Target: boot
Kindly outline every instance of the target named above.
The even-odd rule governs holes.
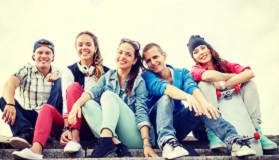
[[[210,149],[222,149],[226,148],[226,144],[219,139],[212,130],[208,130],[207,132],[207,136],[210,144],[209,145]]]
[[[277,144],[270,140],[263,134],[260,126],[259,125],[256,129],[256,130],[260,135],[260,141],[262,146],[264,150],[272,150],[277,148]]]

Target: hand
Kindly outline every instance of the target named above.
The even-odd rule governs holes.
[[[46,77],[48,81],[48,82],[52,82],[52,83],[56,81],[56,80],[60,78],[60,76],[55,74],[51,74]]]
[[[75,103],[72,108],[71,112],[69,113],[68,120],[69,124],[76,124],[77,120],[76,116],[78,113],[78,117],[81,118],[81,106],[79,104]]]
[[[207,118],[211,119],[212,117],[212,115],[215,120],[218,118],[219,118],[221,111],[220,111],[215,107],[212,105],[208,103],[204,104],[206,105],[202,105],[204,113],[203,111],[203,113]]]
[[[186,98],[187,102],[188,107],[189,105],[189,109],[191,112],[194,108],[195,113],[196,111],[196,116],[202,115],[202,109],[200,105],[194,96],[190,95],[191,94],[187,94]]]
[[[16,111],[15,107],[10,105],[6,105],[3,112],[2,116],[2,120],[3,119],[5,123],[12,125],[14,124],[16,117]]]
[[[145,147],[144,148],[144,155],[147,159],[149,156],[154,158],[158,157],[158,156],[151,147],[147,146]]]
[[[216,90],[221,90],[222,88],[219,83],[220,82],[214,82],[214,87],[215,85]]]
[[[65,146],[68,142],[72,140],[72,132],[69,130],[67,130],[63,132],[60,139],[60,144],[63,146]]]

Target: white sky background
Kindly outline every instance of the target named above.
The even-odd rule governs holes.
[[[194,34],[199,34],[218,51],[222,58],[245,65],[250,65],[256,75],[255,79],[261,96],[262,127],[265,134],[279,134],[279,106],[276,100],[279,96],[279,76],[278,72],[279,48],[279,0],[273,0],[228,0],[224,1],[216,0],[174,0],[170,1],[158,0],[143,0],[139,1],[127,0],[80,0],[75,2],[50,0],[46,1],[24,0],[11,1],[7,0],[0,0],[0,71],[1,75],[0,82],[0,88],[1,94],[7,78],[21,65],[32,61],[31,56],[34,43],[37,39],[45,38],[54,42],[56,59],[53,64],[58,67],[62,68],[78,60],[74,45],[76,35],[82,31],[89,30],[99,37],[100,49],[104,58],[104,64],[115,69],[114,56],[121,38],[128,38],[139,41],[142,47],[150,42],[157,42],[168,55],[168,62],[176,67],[185,67],[189,69],[194,63],[188,52],[187,44],[190,36]]]

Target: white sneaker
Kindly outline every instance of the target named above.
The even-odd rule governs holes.
[[[7,137],[3,135],[0,135],[0,143],[9,143],[11,138],[13,137]]]
[[[71,141],[69,142],[68,142],[64,148],[64,152],[67,153],[73,153],[77,152],[81,149],[81,145],[80,144],[76,142]]]
[[[12,137],[10,140],[10,144],[13,148],[17,149],[21,149],[20,150],[22,149],[29,148],[32,146],[24,139],[19,137]]]
[[[15,160],[16,159],[43,159],[43,155],[34,153],[30,150],[30,149],[26,148],[20,151],[14,151],[12,154]]]
[[[183,156],[189,155],[188,151],[182,147],[182,145],[178,143],[179,142],[175,139],[170,139],[172,140],[168,140],[163,148],[162,158],[163,157],[168,159],[172,159],[177,158]]]
[[[248,143],[247,140],[238,140],[232,145],[232,149],[231,154],[233,156],[238,156],[242,157],[240,156],[256,155],[256,152],[252,149],[251,148]]]
[[[9,143],[10,138],[14,137],[13,136],[10,126],[11,125],[6,124],[2,118],[0,118],[0,143]],[[2,117],[2,112],[0,109],[0,117]]]

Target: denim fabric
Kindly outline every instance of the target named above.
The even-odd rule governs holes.
[[[101,129],[107,128],[111,131],[114,137],[118,137],[118,139],[130,149],[138,149],[142,148],[143,144],[142,138],[139,130],[136,125],[136,117],[134,113],[120,97],[116,94],[110,91],[106,91],[102,94],[101,101],[101,106],[96,102],[92,100],[87,101],[83,107],[82,111],[84,116],[90,127],[96,137],[100,137]],[[150,128],[150,133],[149,133],[151,145],[155,145],[154,131],[153,128]]]
[[[147,110],[148,110],[146,104],[148,92],[147,92],[144,80],[139,76],[135,79],[133,87],[130,96],[126,95],[125,89],[127,84],[128,78],[125,81],[121,88],[120,88],[119,84],[118,75],[116,70],[110,70],[105,74],[98,80],[97,84],[88,91],[84,91],[90,94],[91,98],[91,99],[95,99],[101,96],[104,92],[108,90],[118,95],[128,106],[134,113],[136,117],[137,128],[139,129],[143,126],[146,125],[150,127],[150,123]]]
[[[61,82],[61,78],[57,79],[54,83],[54,84],[51,89],[50,95],[46,104],[52,105],[52,106],[56,108],[59,113],[62,114],[63,99],[62,96]]]
[[[15,106],[16,112],[16,119],[14,125],[11,126],[11,129],[14,136],[17,136],[24,132],[26,128],[26,130],[30,128],[34,128],[35,126],[38,115],[37,111],[33,110],[27,110],[22,107],[16,100],[15,102],[16,108]],[[61,81],[59,78],[58,81],[57,79],[52,87],[49,98],[47,102],[52,105],[56,107],[55,108],[61,112],[62,110],[62,100],[61,85]],[[0,107],[3,112],[6,105],[6,102],[3,97],[1,97],[0,102]]]
[[[153,106],[154,106],[157,101],[163,96],[167,85],[170,83],[165,80],[161,79],[160,78],[155,72],[149,71],[141,74],[146,83],[146,86],[149,93],[148,98],[147,105],[149,109]],[[179,69],[171,67],[173,66],[168,65],[166,66],[173,69],[173,83],[172,85],[180,89],[189,94],[192,94],[193,90],[199,87],[193,79],[189,71],[185,68]],[[175,107],[173,111],[177,111],[183,108],[184,108],[184,106],[181,102],[180,100],[174,100]]]
[[[160,148],[162,148],[162,146],[168,139],[172,137],[176,137],[180,141],[184,139],[201,121],[216,134],[222,141],[226,143],[228,148],[231,149],[232,144],[234,139],[238,138],[241,139],[243,138],[239,135],[238,135],[234,127],[220,116],[217,120],[209,119],[205,116],[195,116],[195,111],[190,111],[188,107],[186,109],[185,107],[179,111],[174,113],[174,104],[173,99],[165,95],[154,105],[150,112],[150,118],[152,123],[156,126],[156,130],[158,135],[158,139],[157,141]]]

